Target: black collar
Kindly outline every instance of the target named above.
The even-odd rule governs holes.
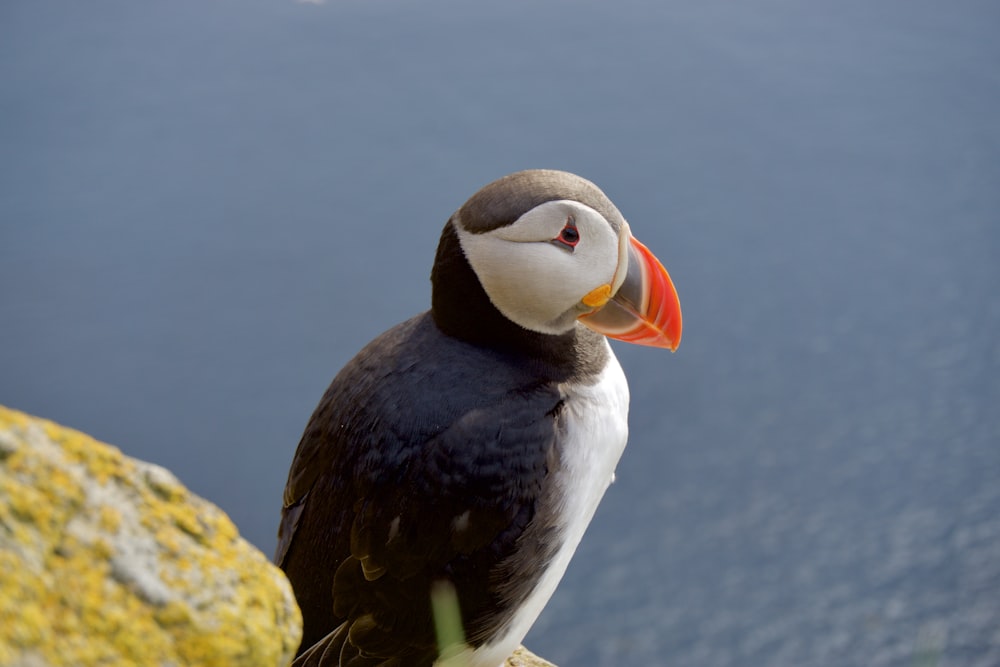
[[[442,233],[431,276],[432,286],[432,314],[435,324],[444,334],[478,346],[489,348],[500,354],[539,366],[539,375],[561,381],[579,379],[599,373],[606,363],[607,353],[602,336],[580,325],[566,334],[552,335],[530,331],[506,318],[492,303],[464,254],[453,222],[449,221]]]

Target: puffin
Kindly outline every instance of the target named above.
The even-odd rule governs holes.
[[[539,169],[512,173],[482,187],[449,218],[442,231],[431,273],[431,308],[374,338],[336,374],[305,427],[293,459],[284,492],[275,561],[287,575],[303,615],[303,636],[295,667],[417,667],[459,664],[469,667],[498,667],[518,647],[555,589],[612,479],[626,444],[629,392],[625,376],[607,338],[676,351],[682,332],[681,306],[670,276],[654,254],[632,236],[629,224],[611,200],[592,182],[569,172]],[[457,604],[464,641],[454,646],[438,646],[432,592],[448,590]]]

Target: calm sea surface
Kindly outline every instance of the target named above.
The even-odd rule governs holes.
[[[549,2],[185,0],[167,2],[7,0],[0,7],[0,402],[74,426],[173,470],[187,485],[227,510],[248,539],[271,552],[287,466],[309,414],[335,372],[371,337],[429,305],[429,269],[441,225],[478,186],[521,167],[555,167],[580,173],[601,185],[673,274],[685,309],[685,340],[677,353],[618,346],[632,389],[631,440],[613,485],[560,588],[526,642],[560,666],[994,666],[1000,664],[1000,39],[1000,5],[991,1],[701,2]]]

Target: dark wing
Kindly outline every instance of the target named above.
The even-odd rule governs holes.
[[[431,338],[416,325],[411,330],[393,345],[379,345],[378,359],[363,351],[337,376],[307,427],[289,475],[276,560],[290,577],[305,618],[304,649],[325,638],[324,655],[335,655],[347,665],[349,656],[367,656],[361,664],[381,664],[394,658],[407,665],[430,664],[436,655],[429,601],[431,584],[442,577],[456,582],[468,641],[488,637],[535,582],[525,581],[521,592],[496,576],[509,571],[516,541],[531,523],[544,490],[544,479],[555,458],[561,398],[557,388],[463,345],[461,370],[423,361],[429,344],[437,346],[434,358],[447,358],[450,343]]]

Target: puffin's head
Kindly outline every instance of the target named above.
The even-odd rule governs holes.
[[[541,334],[559,335],[571,331],[577,322],[610,337],[638,344],[676,349],[681,339],[681,312],[678,297],[667,272],[651,252],[631,236],[628,223],[607,196],[591,182],[570,173],[550,170],[530,170],[513,173],[489,184],[473,195],[450,219],[438,251],[435,273],[449,261],[447,247],[457,241],[461,251],[493,306],[509,320],[523,328]],[[435,308],[439,307],[437,276],[435,280]]]

